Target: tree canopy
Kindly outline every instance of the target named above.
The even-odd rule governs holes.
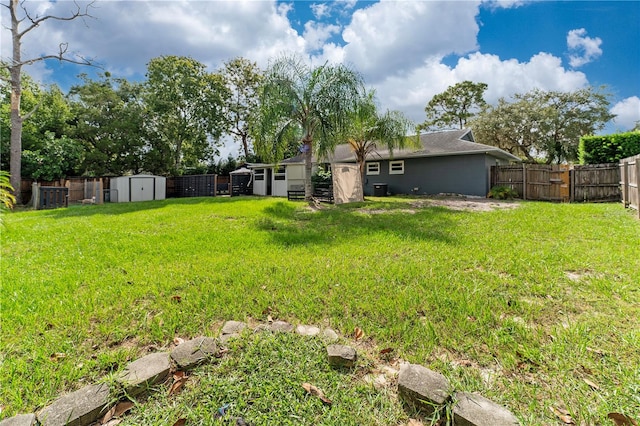
[[[426,117],[426,121],[419,126],[419,130],[434,129],[432,130],[451,128],[456,127],[460,129],[466,127],[469,120],[486,105],[483,95],[488,86],[484,83],[475,83],[471,81],[463,81],[447,88],[444,92],[436,95],[431,99],[425,108]]]
[[[591,87],[571,92],[565,92],[534,90],[523,94],[515,94],[511,102],[501,98],[497,105],[486,107],[470,124],[477,142],[499,147],[515,155],[521,156],[533,162],[540,158],[548,164],[566,162],[574,162],[578,160],[578,149],[580,137],[592,134],[603,127],[614,115],[610,113],[608,95],[597,89]]]
[[[145,98],[148,111],[147,124],[155,137],[151,142],[150,158],[155,158],[152,168],[159,173],[177,172],[183,166],[190,167],[199,165],[201,161],[213,159],[218,141],[227,126],[223,112],[228,93],[222,77],[218,74],[206,72],[205,65],[189,57],[164,56],[152,59],[148,65]]]
[[[350,115],[363,92],[363,80],[358,73],[344,65],[332,65],[327,63],[317,67],[311,67],[298,57],[284,56],[274,61],[267,69],[259,91],[259,106],[253,119],[254,123],[252,130],[258,155],[267,161],[277,162],[283,159],[285,153],[292,143],[298,144],[305,161],[305,199],[311,199],[312,193],[311,178],[312,152],[320,157],[327,156],[340,141],[340,136],[347,127],[350,119]]]
[[[255,62],[252,62],[242,57],[238,57],[225,63],[221,73],[226,87],[229,92],[229,95],[225,103],[225,116],[228,121],[228,130],[233,136],[235,140],[241,143],[245,160],[251,157],[252,150],[249,129],[249,122],[252,111],[258,108],[258,89],[259,85],[262,80],[262,75]]]

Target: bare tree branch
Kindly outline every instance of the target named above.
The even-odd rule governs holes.
[[[74,4],[77,10],[70,15],[65,17],[61,17],[53,15],[47,15],[40,17],[36,16],[32,17],[24,5],[25,0],[20,3],[20,6],[24,12],[26,17],[31,23],[28,27],[18,34],[19,39],[20,38],[30,31],[39,26],[43,22],[47,20],[70,21],[80,18],[88,17],[90,18],[94,18],[89,12],[89,8],[93,7],[94,1],[92,1],[85,6],[83,11],[78,3],[74,0]],[[21,22],[25,19],[17,21]]]

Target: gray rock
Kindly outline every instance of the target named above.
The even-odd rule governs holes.
[[[50,405],[46,407],[37,414],[37,418],[39,423],[44,426],[83,426],[88,425],[94,422],[104,415],[108,409],[109,399],[109,386],[106,384],[93,384],[85,387],[61,397],[56,400]]]
[[[428,369],[420,365],[410,364],[405,364],[400,369],[398,380],[398,392],[401,398],[407,403],[412,405],[430,415],[435,411],[434,406],[442,406],[453,391],[447,379],[442,374]]]
[[[222,332],[221,330],[222,335],[231,334],[238,334],[247,327],[247,324],[243,322],[237,321],[228,321],[223,325]]]
[[[20,414],[13,417],[7,418],[1,421],[0,422],[0,426],[31,426],[35,425],[36,419],[36,414]]]
[[[305,325],[298,325],[296,329],[296,333],[303,336],[315,336],[319,334],[320,333],[320,329],[319,328],[315,326]]]
[[[271,331],[278,332],[284,332],[289,333],[293,331],[295,327],[291,324],[287,322],[283,321],[276,321],[272,323],[271,322],[270,327],[269,327]]]
[[[322,335],[323,340],[327,341],[328,342],[334,342],[339,340],[339,336],[338,335],[334,330],[330,328],[327,328],[323,330]]]
[[[327,351],[328,361],[331,366],[338,367],[353,367],[357,359],[357,354],[355,349],[349,346],[341,345],[327,345]]]
[[[171,353],[171,357],[178,367],[185,370],[192,368],[209,358],[214,357],[218,351],[217,346],[214,339],[206,337],[199,337],[178,345]]]
[[[454,422],[456,426],[512,426],[520,424],[516,417],[508,410],[504,407],[493,402],[479,395],[464,392],[460,392],[455,395],[456,404],[453,411],[454,415]]]
[[[124,387],[126,392],[130,395],[135,396],[144,392],[153,385],[163,382],[167,377],[171,367],[169,353],[163,352],[151,354],[143,357],[129,364],[119,375],[118,380]]]

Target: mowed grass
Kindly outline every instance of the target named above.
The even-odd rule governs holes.
[[[3,218],[2,243],[0,418],[41,408],[62,393],[103,379],[148,351],[169,346],[175,337],[216,336],[224,320],[266,320],[267,316],[292,322],[330,326],[347,336],[360,326],[368,342],[380,348],[392,347],[396,355],[444,373],[458,390],[477,392],[511,409],[524,424],[557,424],[551,406],[565,406],[578,424],[607,424],[607,412],[619,412],[640,419],[640,222],[619,204],[575,204],[521,203],[518,208],[486,212],[456,211],[441,207],[412,208],[410,199],[381,198],[358,204],[311,211],[303,204],[273,198],[176,199],[154,202],[73,207],[51,211],[9,213]],[[269,390],[273,398],[287,389]]]

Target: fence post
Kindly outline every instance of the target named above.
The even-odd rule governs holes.
[[[37,210],[39,207],[39,186],[37,182],[33,182],[32,185],[32,196],[33,208]]]
[[[622,163],[622,180],[623,204],[626,209],[629,204],[629,177],[628,162],[623,160]]]
[[[635,159],[635,164],[636,174],[635,172],[636,179],[637,207],[638,218],[640,219],[640,155],[638,155]]]
[[[575,199],[575,171],[576,173],[575,168],[571,168],[569,171],[570,175],[570,202],[574,203]]]
[[[527,167],[526,163],[523,163],[523,172],[522,176],[523,188],[523,200],[527,200]]]
[[[214,192],[214,197],[218,195],[217,192],[218,192],[217,183],[217,174],[214,174],[214,189],[213,194]]]

